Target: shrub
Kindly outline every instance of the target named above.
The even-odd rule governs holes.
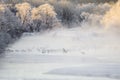
[[[6,46],[7,48],[7,46],[13,39],[11,38],[15,38],[18,37],[16,33],[14,32],[19,32],[15,29],[20,29],[20,24],[18,23],[20,23],[18,19],[15,15],[15,14],[12,13],[9,9],[6,4],[0,4],[0,52],[1,54],[4,50]],[[11,33],[12,30],[13,33]]]
[[[5,6],[7,5],[2,5],[1,3],[0,8],[0,32],[8,32],[10,30],[14,30],[15,28],[19,28],[20,26],[18,18]]]
[[[75,14],[75,6],[71,3],[67,1],[61,1],[59,2],[55,4],[54,3],[56,14],[57,12],[57,17],[60,19],[63,24],[68,24],[68,25],[72,23],[73,22],[75,22],[75,17],[76,19]]]
[[[16,4],[15,7],[17,10],[16,16],[20,19],[21,22],[20,22],[22,26],[22,29],[27,31],[28,29],[28,32],[31,24],[31,9],[32,9],[30,4],[25,2],[25,3]]]
[[[7,46],[11,41],[12,40],[9,34],[7,33],[0,32],[0,52],[1,54],[4,50],[6,46],[7,48]]]
[[[57,24],[59,23],[56,17],[57,14],[56,13],[54,10],[54,7],[49,4],[45,4],[41,5],[39,7],[35,8],[32,9],[32,15],[33,25],[34,27],[33,28],[37,31],[43,30],[50,29],[56,26],[60,26]]]

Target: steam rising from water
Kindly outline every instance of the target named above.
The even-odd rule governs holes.
[[[120,25],[120,0],[115,4],[114,4],[110,10],[110,11],[107,12],[104,16],[101,22],[102,22],[103,25],[105,25],[105,27],[119,27]]]
[[[76,10],[81,10],[81,16],[85,16],[85,20],[84,20],[82,25],[80,25],[84,27],[77,28],[65,29],[63,28],[51,31],[46,31],[46,33],[42,34],[37,33],[37,34],[24,33],[22,37],[19,41],[14,44],[9,46],[7,50],[4,58],[1,58],[0,62],[3,66],[0,66],[0,78],[3,79],[10,80],[8,79],[15,80],[21,80],[33,78],[39,79],[43,78],[43,80],[74,80],[82,80],[81,76],[84,76],[83,80],[113,80],[112,77],[115,80],[117,80],[116,78],[120,79],[120,44],[120,40],[119,35],[113,34],[113,32],[105,31],[102,29],[97,27],[102,26],[110,26],[114,27],[115,26],[119,26],[120,20],[120,1],[118,1],[118,3],[109,8],[109,4],[105,4],[95,5],[93,4],[79,5],[79,8]],[[73,77],[73,79],[69,78],[68,74],[69,75]],[[95,25],[95,28],[90,27]],[[50,74],[43,74],[47,72]],[[106,11],[108,12],[103,14],[103,12],[107,12]],[[109,10],[109,12],[107,8],[111,9]],[[51,74],[56,74],[52,76]],[[104,79],[104,78],[108,78],[109,79]],[[87,28],[84,26],[88,26]],[[60,75],[60,77],[56,77],[58,76]],[[62,73],[64,76],[61,75]],[[65,53],[63,54],[60,53]],[[68,66],[67,68],[65,67]],[[75,78],[80,78],[78,79]]]
[[[92,5],[92,3],[84,4],[82,6],[81,5],[79,9],[81,10],[81,16],[85,16],[85,19],[82,24],[83,28],[85,26],[91,26],[95,27],[93,26],[97,27],[101,26],[108,29],[108,28],[111,29],[109,28],[114,29],[112,28],[117,29],[118,29],[120,25],[120,0],[118,0],[118,2],[111,4],[107,3],[99,4],[97,5],[93,3]]]

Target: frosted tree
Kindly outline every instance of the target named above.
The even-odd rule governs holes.
[[[0,31],[5,32],[6,32],[12,29],[19,28],[20,25],[19,22],[18,18],[9,10],[5,4],[0,4]]]
[[[4,4],[0,4],[0,32],[3,33],[7,33],[11,35],[11,37],[15,37],[14,38],[19,36],[24,32],[20,30],[21,28],[20,20],[15,16],[15,14],[10,11],[8,7]]]
[[[10,35],[6,33],[2,32],[0,32],[0,52],[1,54],[4,50],[6,46],[7,48],[7,46],[11,41],[12,40]]]
[[[71,23],[76,22],[76,18],[75,13],[76,15],[75,7],[76,6],[69,1],[65,0],[62,0],[58,2],[59,3],[54,4],[55,8],[55,12],[56,11],[58,15],[57,16],[61,21],[63,24],[68,24],[70,26]]]
[[[58,26],[58,21],[56,17],[57,14],[55,13],[54,8],[54,7],[48,4],[45,4],[41,5],[39,7],[35,8],[33,8],[32,13],[32,18],[34,25],[35,28],[36,26],[37,31],[46,29],[50,29],[56,26]]]
[[[18,34],[16,33],[18,33],[17,29],[19,29],[19,25],[20,26],[18,18],[12,13],[6,5],[7,4],[0,4],[0,54],[3,50],[4,52],[5,47],[11,42],[12,39],[10,38],[13,37],[15,38]]]
[[[21,21],[21,22],[23,29],[29,30],[29,28],[31,24],[31,5],[30,4],[25,2],[26,3],[16,4],[15,6],[17,10],[18,11],[16,15]]]

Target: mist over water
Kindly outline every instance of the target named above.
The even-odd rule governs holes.
[[[84,36],[83,39],[84,40],[85,38],[85,42],[87,42],[91,44],[95,44],[96,46],[97,42],[95,42],[93,43],[92,40],[88,40],[90,37],[90,39],[94,39],[101,43],[102,40],[102,38],[104,43],[105,41],[107,46],[110,44],[112,46],[113,44],[119,48],[120,47],[116,44],[119,43],[119,35],[120,17],[120,0],[118,2],[114,3],[98,3],[100,4],[92,3],[79,3],[74,6],[73,3],[70,3],[66,1],[60,2],[59,1],[59,5],[54,5],[57,4],[54,0],[51,0],[51,3],[49,3],[43,4],[38,7],[34,8],[30,6],[33,5],[28,3],[19,4],[18,4],[17,8],[21,8],[21,9],[25,8],[24,6],[21,6],[24,4],[30,10],[28,11],[29,13],[32,8],[32,19],[36,21],[37,21],[33,27],[37,27],[35,26],[39,24],[37,22],[41,21],[44,23],[46,22],[46,18],[45,15],[43,15],[48,12],[45,11],[46,10],[50,13],[46,14],[52,16],[48,21],[52,26],[54,23],[51,24],[52,17],[56,17],[52,19],[57,21],[61,20],[59,24],[61,25],[59,28],[57,24],[54,26],[53,25],[53,29],[49,31],[50,30],[43,31],[44,33],[40,35],[35,35],[37,36],[36,40],[41,38],[42,36],[42,41],[40,40],[37,42],[41,41],[45,42],[45,39],[48,38],[46,42],[45,44],[52,45],[54,44],[50,42],[54,39],[51,38],[54,38],[56,42],[56,43],[52,48],[56,47],[57,44],[58,46],[60,42],[61,44],[61,49],[66,46],[69,44],[64,45],[66,44],[63,44],[68,41],[64,38],[61,41],[56,39],[56,37],[62,36],[71,38],[70,39],[71,43],[68,43],[71,45],[77,44],[72,42],[72,38],[75,37],[79,39],[80,37]],[[61,14],[59,14],[59,12],[62,13],[61,9],[66,9],[67,11],[65,12],[69,13],[70,11],[70,14],[65,15],[63,18],[63,22],[62,21],[60,17],[61,17]],[[24,33],[21,39],[20,38],[20,43],[18,46],[19,49],[23,44],[25,42],[21,40],[24,38],[27,39],[26,42],[29,42],[27,41],[29,37],[30,36],[25,37]],[[69,26],[71,26],[71,28],[65,27],[67,26],[64,24],[64,19],[70,23],[70,25],[66,25]],[[109,43],[107,43],[106,40],[110,40],[114,42],[116,43],[111,44],[111,42]],[[30,12],[27,17],[30,17],[28,18],[29,20],[31,16]],[[34,39],[35,34],[34,36],[31,36],[30,40]],[[35,43],[29,45],[35,46]],[[27,45],[24,47],[32,47]],[[25,15],[26,13],[25,11],[28,9],[26,8],[26,10],[24,10]],[[38,15],[39,12],[42,15]],[[78,33],[80,35],[74,35]],[[80,16],[80,22],[79,20],[78,16],[79,18]],[[41,11],[41,12],[38,11],[42,10]],[[23,16],[22,13],[21,16]],[[72,22],[74,24],[71,24]],[[56,28],[54,29],[55,26],[57,29]],[[98,47],[100,45],[99,43]],[[31,19],[30,21],[32,22]],[[17,46],[13,47],[14,48]],[[37,45],[36,48],[38,47]],[[67,20],[66,18],[67,16]],[[39,19],[40,17],[40,21]],[[70,18],[70,22],[69,20]],[[44,45],[43,43],[43,47]],[[84,43],[83,45],[85,45]],[[40,44],[39,46],[41,46]],[[54,4],[51,4],[52,3]],[[64,7],[66,8],[63,8]],[[43,13],[44,11],[44,14]],[[78,23],[80,24],[77,24]],[[61,27],[63,28],[60,28]],[[86,38],[87,37],[89,38]],[[86,46],[87,48],[87,45]]]
[[[104,16],[102,22],[104,26],[105,24],[105,27],[117,27],[115,28],[120,27],[120,0],[115,4],[113,4],[111,9],[107,12],[106,13]]]
[[[120,39],[119,35],[120,19],[120,0],[116,3],[112,4],[107,2],[105,3],[80,3],[73,5],[75,3],[70,3],[65,0],[63,2],[59,2],[59,4],[55,2],[57,0],[50,0],[51,3],[42,4],[37,7],[33,6],[33,5],[28,3],[24,3],[16,4],[19,11],[19,16],[23,18],[18,22],[25,22],[24,29],[28,31],[23,33],[19,40],[14,43],[9,45],[6,49],[4,55],[0,57],[0,80],[116,80],[120,79]],[[34,24],[33,29],[37,31],[29,33],[29,27],[26,24],[30,22]],[[48,25],[44,24],[48,18]],[[43,28],[43,33],[38,31]],[[47,30],[48,26],[53,27]],[[0,10],[4,10],[3,5]],[[64,17],[62,11],[62,9],[64,13],[66,13]],[[8,14],[3,17],[8,20],[5,16],[10,15]],[[45,1],[43,0],[34,0],[37,1]],[[4,18],[0,18],[1,21]],[[96,1],[101,1],[99,0],[93,0]],[[26,21],[24,21],[24,16],[25,18]],[[6,23],[8,22],[10,21],[6,21]],[[2,41],[4,41],[5,37]],[[90,0],[83,0],[88,1]],[[40,26],[38,25],[43,24]],[[47,19],[46,17],[47,14]]]
[[[102,3],[98,4],[92,3],[83,4],[80,6],[79,4],[79,8],[81,11],[81,16],[85,16],[85,18],[81,24],[82,27],[87,27],[92,29],[92,27],[100,28],[107,31],[111,31],[111,33],[116,33],[118,32],[119,34],[120,24],[120,0],[119,0],[115,3],[112,3],[112,4],[105,2],[107,3]]]
[[[74,49],[77,48],[82,49],[86,48],[85,52],[86,51],[90,48],[92,52],[92,49],[96,51],[95,53],[101,53],[99,52],[103,51],[103,53],[119,53],[119,48],[120,48],[118,44],[120,43],[119,40],[120,40],[119,36],[119,32],[120,18],[119,10],[120,6],[120,1],[117,1],[119,2],[112,4],[106,3],[94,4],[96,3],[78,4],[75,9],[77,9],[80,14],[78,14],[82,17],[84,17],[80,24],[81,25],[75,24],[71,24],[72,28],[67,28],[65,24],[64,26],[61,22],[62,27],[60,28],[45,31],[43,34],[39,33],[38,34],[34,33],[32,35],[28,33],[29,34],[23,34],[22,38],[16,44],[11,47],[14,51],[14,49],[21,51],[23,51],[20,49],[26,49],[26,51],[30,49],[32,50],[34,48],[32,48],[34,45],[35,52],[37,48],[48,48],[48,50],[51,49],[51,47],[54,51],[54,48],[61,49],[67,48],[68,49],[72,49],[74,44]],[[24,47],[20,47],[25,43],[29,44],[28,45],[24,45]],[[110,48],[114,49],[110,52],[109,51]],[[29,43],[31,42],[32,39],[33,41],[33,43]],[[54,41],[54,44],[51,42]],[[73,23],[75,22],[73,19]],[[75,19],[77,19],[76,16]],[[60,37],[61,39],[61,40],[59,39]],[[47,52],[47,49],[45,49],[46,50]],[[77,13],[76,11],[75,13]],[[70,15],[69,17],[71,17]],[[35,39],[35,43],[34,41]],[[91,51],[90,53],[92,53]],[[102,44],[103,43],[105,44]],[[80,44],[82,45],[79,45]],[[101,47],[102,46],[104,47]],[[34,50],[33,51],[34,53]],[[79,51],[78,52],[79,54]]]

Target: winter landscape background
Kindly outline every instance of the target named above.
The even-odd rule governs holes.
[[[119,38],[120,30],[119,32],[120,26],[120,0],[62,0],[0,0],[0,80],[120,80],[120,36]]]

